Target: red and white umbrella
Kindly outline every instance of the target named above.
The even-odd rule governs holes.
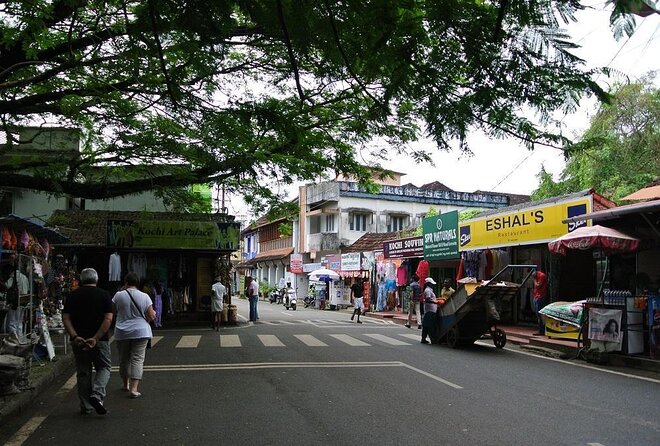
[[[595,248],[601,248],[607,256],[614,254],[632,252],[637,250],[640,243],[638,239],[611,228],[605,227],[598,225],[592,226],[583,226],[547,244],[550,251],[557,254],[566,255],[567,250],[585,250]]]

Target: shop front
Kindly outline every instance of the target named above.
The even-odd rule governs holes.
[[[129,272],[135,272],[141,280],[140,288],[151,296],[154,301],[160,300],[162,304],[161,320],[163,325],[175,322],[205,320],[210,317],[211,287],[216,277],[221,277],[222,282],[230,289],[227,299],[231,297],[230,254],[239,248],[240,225],[233,222],[233,217],[220,214],[189,214],[88,211],[58,211],[53,215],[56,222],[67,229],[71,242],[57,246],[76,272],[88,267],[96,269],[99,274],[99,286],[114,294],[123,284],[123,278]]]
[[[553,256],[548,249],[547,243],[580,227],[592,224],[588,221],[565,223],[565,219],[592,212],[596,203],[599,209],[613,204],[591,191],[584,191],[579,193],[483,213],[458,225],[460,258],[457,274],[458,278],[473,278],[477,281],[489,280],[508,265],[537,265],[538,269],[546,273],[549,279],[548,294],[549,301],[560,301],[575,302],[596,294],[598,261],[591,254],[579,251],[569,253],[564,257]],[[529,280],[521,288],[519,293],[501,309],[502,321],[508,323],[533,323],[536,319],[533,309],[533,281]],[[503,280],[522,284],[524,271],[513,268]]]

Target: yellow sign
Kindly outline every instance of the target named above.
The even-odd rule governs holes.
[[[520,245],[544,243],[555,239],[572,231],[578,227],[586,225],[584,221],[566,224],[561,220],[591,212],[592,206],[592,198],[590,195],[581,198],[537,206],[533,206],[513,212],[489,215],[489,216],[467,221],[459,224],[459,250],[462,251]]]

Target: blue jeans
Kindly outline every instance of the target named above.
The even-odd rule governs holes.
[[[102,401],[106,394],[106,387],[110,377],[111,369],[111,353],[108,341],[99,341],[94,349],[88,350],[84,350],[76,345],[72,346],[76,364],[77,389],[80,402],[81,409],[90,413],[93,409],[88,399],[93,396]],[[93,378],[93,367],[96,373]]]
[[[253,298],[249,298],[249,320],[255,322],[258,318],[257,305],[258,299],[257,297],[251,297]]]

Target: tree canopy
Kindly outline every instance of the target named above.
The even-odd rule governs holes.
[[[415,162],[429,160],[428,153],[410,150],[406,144],[422,134],[432,137],[442,150],[457,140],[461,150],[469,150],[465,137],[473,129],[480,129],[494,137],[515,136],[529,144],[563,145],[567,142],[526,117],[531,109],[542,119],[558,108],[575,106],[582,94],[605,95],[571,51],[574,47],[560,26],[582,7],[577,0],[506,1],[330,0],[304,2],[288,0],[29,0],[7,0],[0,3],[0,120],[8,140],[0,149],[0,187],[22,187],[95,199],[124,195],[144,190],[214,182],[224,184],[228,192],[239,190],[250,201],[276,195],[270,178],[285,184],[317,178],[329,169],[367,179],[370,175],[356,156],[357,150],[373,150],[377,160],[391,150],[409,154]],[[81,129],[82,149],[77,155],[56,158],[25,154],[15,138],[18,127],[54,124]],[[387,149],[368,145],[376,137]]]
[[[532,196],[533,199],[541,199],[591,188],[615,201],[647,185],[660,176],[660,89],[654,87],[654,75],[650,74],[637,82],[616,86],[610,104],[603,104],[591,121],[590,127],[567,154],[568,158],[566,166],[557,182],[551,175],[543,169],[539,174],[539,186]]]

